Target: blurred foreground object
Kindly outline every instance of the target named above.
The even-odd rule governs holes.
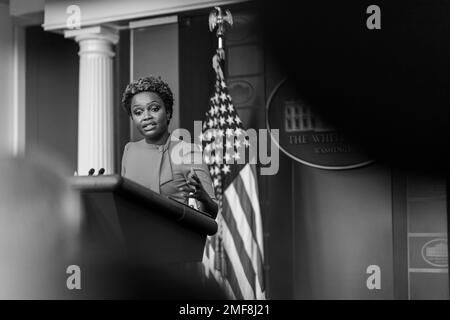
[[[0,158],[0,284],[0,299],[51,299],[64,298],[67,292],[66,283],[66,266],[72,263],[74,257],[77,253],[79,242],[79,234],[82,217],[77,193],[71,190],[65,179],[63,166],[54,158],[37,155],[26,158]]]

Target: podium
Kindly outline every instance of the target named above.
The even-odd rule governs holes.
[[[201,299],[222,299],[226,297],[216,282],[206,277],[201,263],[203,255],[206,237],[217,232],[218,225],[211,216],[153,191],[119,175],[107,175],[103,176],[78,176],[69,178],[71,187],[80,193],[82,208],[84,213],[80,238],[80,248],[70,264],[80,265],[82,277],[82,290],[63,291],[66,298],[71,299]]]
[[[95,250],[96,254],[111,253],[124,255],[129,259],[152,265],[159,264],[200,262],[202,259],[206,236],[215,234],[217,230],[217,224],[211,216],[181,203],[161,195],[130,180],[119,175],[106,175],[104,176],[80,176],[71,178],[71,186],[80,193],[85,216],[82,233],[85,245],[90,251]]]

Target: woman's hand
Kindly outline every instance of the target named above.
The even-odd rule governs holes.
[[[215,218],[218,211],[218,207],[217,203],[212,200],[209,195],[204,188],[200,180],[193,170],[192,167],[190,172],[187,176],[186,186],[180,187],[179,189],[182,193],[185,198],[191,197],[197,199],[201,204],[201,209],[211,214]]]
[[[208,194],[205,190],[198,177],[192,169],[191,168],[191,172],[187,175],[187,182],[186,180],[187,185],[179,188],[179,190],[184,193],[183,194],[186,198],[191,197],[192,197],[198,200],[198,201],[205,202],[209,199],[209,195]]]

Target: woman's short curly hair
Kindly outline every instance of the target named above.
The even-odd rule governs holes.
[[[159,95],[163,102],[167,112],[172,116],[173,114],[173,106],[174,100],[172,92],[167,83],[162,80],[161,77],[147,76],[149,77],[144,77],[137,80],[133,80],[130,84],[128,84],[123,94],[122,99],[122,103],[123,107],[130,117],[131,115],[131,101],[134,95],[143,92],[153,92]]]

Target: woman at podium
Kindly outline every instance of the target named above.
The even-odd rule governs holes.
[[[194,198],[198,201],[199,209],[209,214],[215,218],[217,214],[218,208],[211,179],[207,165],[203,161],[202,153],[199,146],[182,141],[172,136],[168,129],[168,126],[173,114],[173,94],[167,83],[159,77],[150,76],[135,80],[128,85],[123,93],[122,104],[138,130],[144,137],[141,141],[127,143],[124,149],[122,161],[122,176],[134,181],[160,194],[185,203],[189,197]],[[174,154],[179,155],[179,152],[174,152],[174,148],[187,151],[181,154],[182,159],[174,159]]]

